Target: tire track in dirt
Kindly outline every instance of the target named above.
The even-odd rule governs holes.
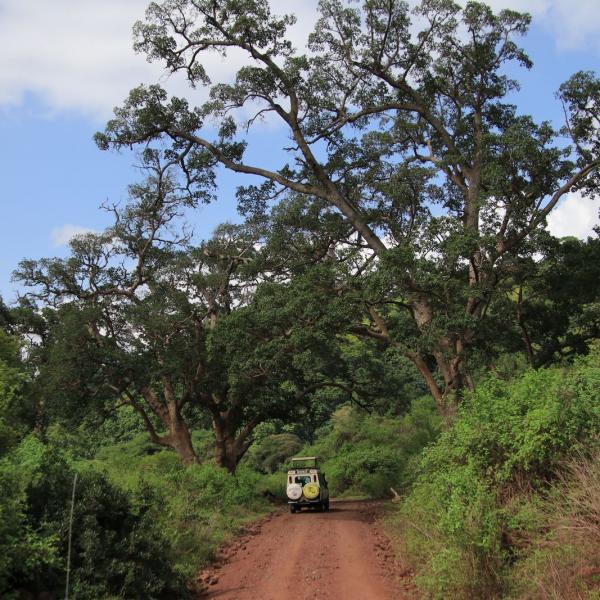
[[[200,598],[216,600],[401,600],[408,597],[399,588],[396,564],[387,540],[374,524],[372,502],[331,502],[331,511],[325,513],[306,511],[297,514],[279,513],[262,523],[253,537],[241,539],[225,552],[226,563],[204,573],[202,578],[208,585],[207,592]]]

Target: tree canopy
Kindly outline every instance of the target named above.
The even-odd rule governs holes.
[[[213,0],[169,0],[149,5],[145,20],[135,25],[135,48],[153,60],[161,61],[169,72],[184,71],[192,87],[209,86],[209,100],[195,107],[184,98],[170,98],[160,86],[137,87],[96,139],[101,148],[142,145],[159,148],[178,165],[188,188],[209,193],[216,166],[263,178],[263,184],[239,187],[238,200],[247,214],[261,213],[268,202],[284,193],[301,195],[339,217],[363,249],[364,272],[381,270],[377,293],[364,298],[362,333],[397,348],[417,367],[443,412],[463,386],[472,386],[472,354],[492,299],[521,256],[532,256],[547,216],[567,192],[595,193],[598,176],[598,80],[593,73],[578,73],[562,85],[557,95],[566,113],[566,125],[561,131],[520,112],[506,97],[518,92],[518,82],[506,74],[509,63],[531,69],[532,63],[517,41],[528,30],[530,16],[506,9],[496,13],[485,4],[470,1],[463,8],[448,0],[423,0],[411,11],[405,2],[370,0],[360,6],[339,0],[320,1],[320,18],[306,48],[297,51],[285,36],[295,17],[273,15],[267,0],[217,2]],[[291,144],[282,151],[288,162],[275,170],[245,161],[244,119],[248,128],[267,114],[285,127]],[[227,55],[233,48],[248,58],[233,81],[210,82],[202,60],[208,51]],[[395,324],[399,306],[406,312],[399,332]],[[568,134],[570,145],[558,137]],[[407,328],[416,335],[403,335]]]
[[[343,385],[335,380],[342,374],[334,329],[340,320],[330,296],[333,273],[324,265],[290,280],[286,272],[278,273],[267,258],[263,242],[264,227],[258,223],[219,226],[211,238],[194,247],[176,223],[183,202],[166,170],[156,167],[145,183],[131,187],[132,201],[123,208],[113,207],[115,225],[100,234],[88,234],[72,241],[70,258],[22,262],[16,276],[33,289],[30,296],[54,307],[46,360],[42,367],[47,393],[59,398],[65,412],[78,415],[93,407],[129,404],[140,414],[153,442],[176,450],[184,462],[194,462],[197,457],[190,438],[190,419],[209,418],[215,433],[217,463],[233,470],[252,442],[252,431],[264,418],[291,418],[311,393],[325,385]]]

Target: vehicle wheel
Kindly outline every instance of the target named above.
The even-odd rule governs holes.
[[[297,508],[293,505],[290,505],[290,512],[291,514],[295,514],[297,512]]]
[[[325,511],[329,511],[330,507],[329,506],[329,500],[328,500],[324,503],[324,507]]]

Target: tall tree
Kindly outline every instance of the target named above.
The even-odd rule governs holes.
[[[142,185],[132,186],[133,201],[124,208],[113,208],[116,223],[102,234],[89,234],[72,240],[70,258],[22,262],[16,277],[35,289],[28,295],[54,307],[43,376],[54,396],[72,412],[89,410],[90,403],[102,406],[128,403],[139,413],[153,442],[174,449],[186,464],[198,460],[190,436],[189,418],[199,412],[210,417],[215,435],[215,455],[217,463],[233,471],[251,443],[254,427],[266,418],[289,418],[308,395],[336,375],[337,363],[332,326],[339,318],[325,307],[324,295],[330,287],[331,273],[326,269],[314,270],[291,282],[285,274],[282,282],[263,257],[262,224],[221,225],[211,239],[193,247],[178,223],[182,205],[190,198],[168,173],[169,169],[153,162],[153,175]]]
[[[514,275],[514,284],[511,293],[497,299],[494,311],[511,313],[517,336],[525,350],[530,364],[535,367],[544,367],[555,361],[587,353],[589,342],[600,337],[600,239],[589,238],[586,242],[573,238],[558,239],[550,238],[542,247],[543,254],[526,263]]]
[[[96,140],[101,148],[160,142],[182,156],[181,165],[185,174],[210,173],[216,162],[237,173],[261,176],[264,184],[240,188],[238,196],[243,205],[255,207],[286,190],[326,203],[339,213],[364,246],[363,258],[383,271],[380,292],[366,301],[364,333],[400,350],[419,370],[443,412],[461,387],[472,384],[467,363],[494,293],[519,253],[531,253],[536,234],[544,226],[546,217],[565,194],[576,189],[594,194],[598,181],[598,109],[600,98],[598,79],[591,73],[579,73],[560,88],[572,146],[556,146],[553,127],[520,114],[505,98],[518,90],[518,83],[505,74],[509,62],[529,68],[532,62],[514,40],[528,31],[529,16],[505,9],[496,14],[487,5],[470,1],[463,9],[449,0],[424,0],[411,12],[406,3],[395,0],[366,0],[361,7],[341,0],[321,0],[321,17],[310,40],[310,54],[299,54],[285,36],[295,18],[272,16],[267,0],[165,0],[148,6],[146,21],[135,25],[135,47],[173,72],[184,71],[193,87],[211,85],[202,61],[208,52],[242,51],[248,59],[232,83],[218,82],[211,86],[209,102],[192,108],[184,98],[171,98],[158,86],[136,88]],[[277,170],[244,161],[246,142],[238,132],[240,109],[254,111],[248,127],[266,113],[275,116],[287,129],[292,143],[283,150],[291,161]],[[395,324],[397,308],[402,306],[418,335],[405,337]],[[222,122],[216,137],[211,123]]]

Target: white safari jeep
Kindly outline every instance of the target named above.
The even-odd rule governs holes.
[[[290,469],[287,474],[287,484],[286,493],[291,514],[297,512],[303,507],[313,507],[319,510],[329,510],[329,492],[327,482],[324,474],[319,470],[317,457],[297,457],[291,459],[292,464]]]

